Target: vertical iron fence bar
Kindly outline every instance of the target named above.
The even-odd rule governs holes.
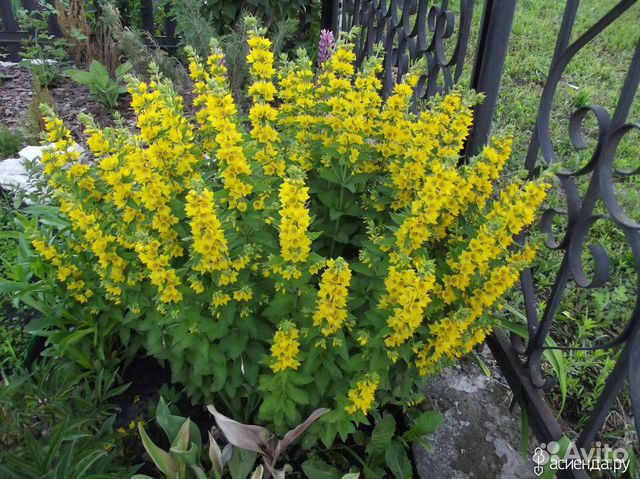
[[[37,9],[37,4],[35,0],[21,0],[22,5],[24,9],[30,12]]]
[[[153,37],[155,33],[153,2],[152,0],[141,0],[140,4],[142,29],[148,31]]]
[[[16,32],[19,30],[19,26],[13,11],[12,0],[0,0],[0,17],[2,21],[3,29],[6,32]],[[18,42],[10,42],[5,45],[7,45],[8,59],[11,61],[19,61],[20,43]]]
[[[63,35],[57,19],[57,14],[53,13],[47,18],[48,24],[49,33],[55,36],[62,37]],[[48,0],[48,3],[53,7],[55,12],[55,0]]]
[[[172,15],[171,4],[167,2],[164,6],[165,19],[164,24],[164,34],[167,39],[175,40],[176,20]]]
[[[564,12],[561,25],[555,47],[553,56],[550,63],[548,75],[560,56],[566,49],[569,43],[580,0],[568,0]],[[534,128],[534,130],[527,154],[524,166],[529,172],[533,173],[539,150],[538,128]]]
[[[478,48],[471,81],[471,87],[477,91],[485,94],[485,98],[481,105],[477,106],[474,113],[474,125],[470,136],[465,148],[465,155],[469,157],[475,155],[488,140],[499,91],[516,5],[516,0],[485,0],[482,24],[479,35]]]
[[[531,419],[530,424],[537,438],[542,442],[559,441],[564,435],[563,429],[555,418],[555,414],[542,395],[541,390],[531,383],[528,372],[524,367],[512,347],[505,333],[500,330],[495,330],[487,339],[487,343],[514,396],[518,401],[521,408],[526,408]],[[562,470],[557,472],[557,478],[562,479],[590,479],[590,475],[583,470]]]
[[[118,10],[120,14],[120,20],[124,26],[131,26],[132,21],[131,16],[131,12],[130,5],[129,1],[123,0],[118,0],[117,5]],[[94,2],[99,8],[100,2],[99,0],[94,0]]]
[[[321,6],[321,28],[332,31],[337,32],[337,15],[339,4],[342,0],[323,0]]]

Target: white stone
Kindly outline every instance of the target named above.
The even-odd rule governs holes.
[[[17,65],[19,64],[14,62],[0,61],[0,67],[12,67]]]
[[[41,159],[43,154],[44,150],[50,146],[54,146],[51,143],[50,145],[36,146],[27,146],[20,151],[19,154],[20,157],[30,162]],[[69,148],[68,151],[76,151],[81,154],[85,151],[79,144],[74,143],[74,145]]]
[[[27,191],[31,190],[28,184],[28,176],[27,171],[24,165],[24,160],[20,158],[11,158],[0,162],[0,187],[6,188],[8,190],[14,190],[18,189]]]
[[[18,153],[21,158],[27,161],[31,162],[42,157],[44,148],[43,146],[26,146]]]
[[[50,65],[53,64],[57,63],[57,60],[51,59],[25,59],[24,61],[28,63],[30,63],[34,65],[41,65],[45,63]]]
[[[10,158],[0,162],[0,178],[8,176],[21,175],[27,175],[27,171],[23,163],[23,159],[19,158]]]

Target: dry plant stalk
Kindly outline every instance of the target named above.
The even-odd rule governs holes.
[[[99,21],[93,29],[87,18],[82,0],[56,0],[55,4],[60,28],[70,45],[72,57],[79,66],[87,66],[94,60],[101,62],[112,75],[120,63],[120,57],[116,43],[113,39],[108,28]]]

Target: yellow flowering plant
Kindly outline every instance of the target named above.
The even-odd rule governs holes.
[[[206,62],[189,49],[191,79],[194,84],[193,116],[186,113],[183,100],[153,66],[150,83],[127,79],[138,128],[99,128],[85,118],[89,155],[80,156],[64,123],[48,110],[47,141],[52,145],[41,159],[58,220],[26,225],[33,249],[50,270],[37,273],[55,283],[62,302],[93,318],[98,329],[105,312],[118,323],[103,333],[117,337],[124,348],[143,350],[169,365],[175,381],[182,383],[192,400],[214,402],[240,421],[267,424],[280,433],[300,422],[312,409],[332,408],[307,435],[330,445],[338,434],[343,440],[376,409],[415,402],[419,395],[416,378],[435,373],[480,345],[494,325],[492,311],[535,255],[534,243],[516,243],[513,238],[533,223],[549,186],[543,181],[497,180],[510,152],[510,141],[496,138],[475,157],[460,165],[460,154],[472,124],[472,109],[480,96],[458,89],[430,101],[426,108],[416,109],[412,94],[423,72],[417,64],[385,99],[381,93],[381,58],[373,56],[356,72],[354,51],[347,36],[339,41],[332,56],[316,72],[305,52],[276,61],[262,30],[254,25],[249,34],[250,108],[244,115],[230,93],[223,54],[214,41]],[[72,318],[58,332],[71,335],[75,327]]]

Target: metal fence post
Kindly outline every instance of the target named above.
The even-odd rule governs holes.
[[[337,19],[340,8],[340,4],[342,0],[322,0],[321,9],[321,28],[324,29],[333,31],[337,34],[338,19]]]
[[[484,102],[476,107],[474,115],[474,125],[465,149],[465,156],[469,157],[475,155],[487,141],[489,136],[496,105],[515,12],[516,0],[485,0],[485,6],[477,45],[478,45],[470,86],[476,91],[484,93],[485,97]]]

